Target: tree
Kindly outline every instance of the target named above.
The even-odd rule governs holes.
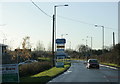
[[[14,62],[18,62],[16,63],[23,61],[27,59],[30,59],[31,57],[31,49],[30,40],[29,42],[30,37],[28,36],[27,36],[23,38],[23,41],[21,45],[22,45],[22,49],[18,48],[15,49],[15,51],[13,51],[9,49],[6,50],[8,55],[5,56],[9,57],[8,56],[12,58],[10,60]]]
[[[91,49],[87,46],[83,45],[78,45],[77,48],[78,52],[83,53],[84,53],[90,50]]]
[[[51,41],[48,45],[48,49],[46,50],[51,51],[52,51]]]
[[[35,49],[37,51],[44,51],[45,49],[43,43],[40,41],[38,41]]]

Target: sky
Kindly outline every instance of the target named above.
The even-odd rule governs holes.
[[[102,47],[102,29],[101,27],[97,27],[93,26],[96,24],[99,25],[104,26],[105,34],[105,46],[111,46],[112,44],[112,33],[115,32],[115,42],[117,45],[118,41],[118,2],[69,2],[37,2],[33,0],[46,14],[45,14],[38,9],[38,8],[34,6],[30,0],[29,0],[25,2],[13,2],[15,1],[8,2],[4,2],[0,3],[0,43],[4,43],[3,42],[11,47],[14,48],[20,47],[24,37],[29,35],[32,48],[34,48],[35,47],[38,41],[39,41],[44,44],[46,51],[52,40],[52,16],[54,12],[53,7],[56,5],[62,5],[67,4],[70,6],[64,7],[57,7],[56,16],[56,25],[57,33],[56,31],[57,38],[61,38],[61,35],[63,34],[64,39],[65,37],[67,42],[66,44],[66,48],[70,48],[70,44],[72,49],[76,49],[78,45],[82,44],[86,45],[86,41],[87,39],[87,44],[89,47],[91,42],[90,38],[87,38],[87,36],[93,38],[92,42],[93,46],[93,49],[101,49]],[[45,15],[48,14],[49,16]],[[67,34],[69,35],[65,35],[65,34]]]

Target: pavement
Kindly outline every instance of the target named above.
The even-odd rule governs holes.
[[[71,66],[67,71],[55,78],[49,81],[47,84],[58,84],[63,83],[67,84],[65,83],[72,84],[76,83],[81,84],[99,84],[97,83],[102,84],[118,84],[120,83],[116,83],[120,80],[120,77],[118,77],[118,69],[113,67],[109,67],[104,65],[100,65],[100,69],[88,69],[86,68],[86,64],[84,64],[84,61],[74,60],[72,61],[71,62]]]

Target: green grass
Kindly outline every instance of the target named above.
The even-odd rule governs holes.
[[[65,63],[67,64],[63,67],[65,68],[58,68],[54,67],[48,70],[42,72],[28,77],[24,77],[20,78],[20,81],[24,83],[25,82],[40,82],[45,83],[52,79],[53,78],[60,74],[66,70],[70,67],[69,63]]]
[[[75,58],[71,58],[71,60],[87,60],[85,59],[81,59]]]
[[[51,60],[51,58],[45,57],[38,57],[38,61],[40,58],[40,60],[44,60],[49,61]]]

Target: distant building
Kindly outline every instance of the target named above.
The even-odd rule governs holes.
[[[6,52],[6,50],[8,46],[3,44],[0,44],[0,64],[2,64],[2,57]]]
[[[2,54],[6,53],[6,50],[8,46],[3,44],[0,44],[0,56],[2,56]]]

